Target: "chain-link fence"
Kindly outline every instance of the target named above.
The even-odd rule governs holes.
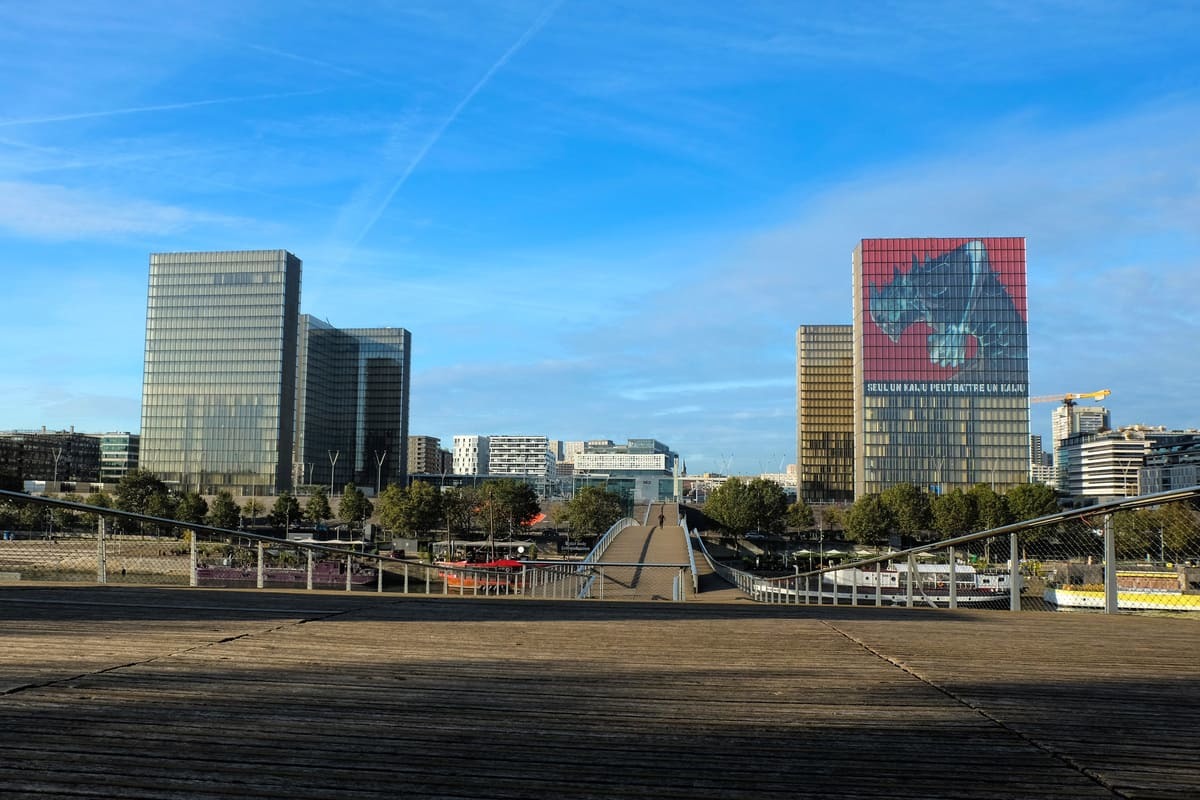
[[[995,608],[999,609],[1200,612],[1200,492],[1200,488],[1124,500],[1061,513],[1018,524],[899,551],[864,556],[860,560],[787,576],[764,578],[714,563],[714,569],[756,599],[771,603],[883,605]]]

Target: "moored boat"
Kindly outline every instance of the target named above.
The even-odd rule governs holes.
[[[436,562],[440,569],[439,574],[449,587],[460,589],[482,589],[486,591],[497,591],[509,586],[513,578],[525,568],[526,562],[518,560],[501,558],[484,561],[442,561]]]
[[[246,567],[219,565],[201,565],[196,568],[197,583],[206,584],[241,583],[257,582],[258,574],[257,567],[251,566]],[[339,560],[324,560],[313,563],[312,581],[314,586],[346,586],[346,563]],[[307,585],[308,575],[306,567],[278,567],[266,566],[263,570],[264,583],[278,584]],[[355,585],[365,585],[377,581],[378,573],[374,568],[354,568],[350,575],[350,584]]]
[[[1200,592],[1185,587],[1187,572],[1148,571],[1144,570],[1118,570],[1116,574],[1117,582],[1117,607],[1119,611],[1200,611]],[[1043,599],[1056,607],[1070,609],[1104,609],[1106,605],[1106,594],[1103,584],[1070,584],[1047,587],[1043,593]]]
[[[907,564],[888,563],[865,569],[854,567],[833,570],[822,575],[819,588],[814,578],[807,581],[802,577],[773,579],[767,593],[786,596],[778,599],[806,602],[840,602],[871,604],[877,601],[889,605],[908,605],[910,593],[914,604],[948,605],[951,599],[950,581],[954,580],[954,600],[957,605],[995,604],[1008,602],[1012,594],[1011,576],[1004,570],[979,570],[968,564],[955,564],[952,572],[949,564],[916,563],[910,578]]]

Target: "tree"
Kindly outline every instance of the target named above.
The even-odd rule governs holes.
[[[569,535],[572,540],[597,536],[605,532],[616,522],[624,516],[624,499],[622,495],[597,486],[584,486],[566,504],[563,517],[570,527]]]
[[[976,520],[972,530],[988,530],[1004,526],[1014,521],[1006,497],[994,491],[989,485],[980,483],[974,486],[967,493],[973,500],[976,513]]]
[[[815,515],[811,507],[806,504],[803,500],[798,500],[787,508],[786,519],[789,526],[798,531],[803,531],[812,529],[815,524]]]
[[[373,512],[372,505],[363,492],[352,483],[346,483],[338,508],[338,518],[344,522],[349,523],[360,522],[370,517]]]
[[[133,469],[121,478],[115,490],[115,507],[119,510],[135,513],[160,516],[149,511],[152,503],[157,510],[162,511],[165,505],[163,498],[169,494],[169,488],[156,476],[148,471]]]
[[[479,500],[478,493],[473,487],[459,487],[446,490],[442,495],[442,508],[448,532],[467,535],[473,530],[476,517],[479,507]]]
[[[1006,494],[1009,509],[1015,521],[1025,521],[1055,513],[1059,510],[1056,492],[1051,487],[1038,483],[1029,483],[1015,486],[1009,489]]]
[[[440,524],[442,517],[441,498],[439,490],[426,482],[418,481],[403,489],[391,483],[380,495],[376,504],[376,510],[380,521],[385,529],[399,532],[410,535],[428,532]]]
[[[932,502],[933,529],[943,537],[952,537],[975,530],[977,526],[978,515],[974,496],[963,492],[959,487],[938,496]]]
[[[778,484],[767,479],[757,478],[747,482],[732,476],[711,492],[704,507],[705,513],[719,524],[726,531],[735,536],[741,536],[752,530],[782,531],[787,507],[786,495]]]
[[[1138,510],[1117,512],[1113,516],[1113,526],[1118,557],[1128,559],[1159,554],[1160,544],[1165,548],[1165,537],[1160,539],[1159,534],[1160,526],[1157,511],[1149,509],[1136,509]]]
[[[309,496],[304,509],[304,519],[314,523],[319,523],[332,517],[332,511],[324,487],[315,486]]]
[[[247,520],[249,524],[253,524],[265,512],[265,506],[256,497],[252,496],[246,500],[242,507],[242,516]]]
[[[1200,544],[1200,517],[1187,503],[1175,502],[1160,506],[1155,513],[1162,544],[1172,558],[1189,557],[1195,554]]]
[[[874,546],[886,544],[890,532],[896,524],[891,510],[882,500],[878,494],[868,494],[855,502],[844,514],[845,533],[852,540],[863,545]]]
[[[896,529],[903,535],[914,536],[929,530],[932,522],[929,495],[912,483],[902,483],[889,486],[880,495],[880,499],[889,509],[894,517]]]
[[[84,502],[89,505],[104,508],[112,508],[113,504],[113,498],[108,494],[104,492],[92,492],[85,498]]]
[[[182,522],[202,525],[209,511],[207,502],[198,492],[192,491],[179,500],[175,512],[175,518]]]
[[[704,506],[704,513],[717,522],[723,530],[736,537],[755,529],[757,521],[755,511],[752,504],[747,484],[738,477],[731,477],[710,492]]]
[[[814,512],[817,517],[817,522],[822,531],[844,530],[845,526],[844,517],[850,506],[824,505],[818,507]]]
[[[273,525],[284,530],[285,534],[293,521],[298,522],[303,516],[302,510],[298,500],[288,492],[283,492],[277,496],[271,512],[271,521]]]
[[[494,536],[497,530],[506,530],[510,537],[518,530],[527,527],[541,511],[536,493],[528,484],[510,479],[486,482],[479,492],[480,506],[480,516],[488,526],[489,536]]]
[[[89,518],[93,515],[86,515],[69,509],[54,509],[53,514],[54,525],[57,530],[78,530],[83,528],[85,524],[85,517]],[[68,493],[62,496],[63,500],[75,503],[82,503],[83,499],[79,494]]]
[[[214,527],[230,530],[236,528],[240,517],[240,512],[230,493],[225,490],[221,490],[217,494],[209,508],[208,515],[208,524]]]
[[[788,505],[786,494],[781,486],[774,481],[763,478],[753,478],[747,486],[757,520],[758,529],[781,534],[785,528]]]

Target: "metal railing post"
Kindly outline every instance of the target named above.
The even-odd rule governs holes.
[[[1014,532],[1009,534],[1010,541],[1009,543],[1010,559],[1009,580],[1010,584],[1009,591],[1009,607],[1011,611],[1019,611],[1021,607],[1021,601],[1020,584],[1021,580],[1019,554],[1018,534]]]
[[[103,584],[107,584],[106,553],[106,521],[104,517],[99,517],[98,527],[97,548],[97,582]]]
[[[345,588],[347,592],[351,591],[352,563],[352,556],[347,553],[346,560],[346,583]]]
[[[878,607],[882,606],[882,566],[881,562],[876,562],[876,580],[875,605]]]
[[[197,552],[197,533],[193,529],[190,533],[189,573],[189,586],[194,587],[198,586],[198,580],[197,569],[198,565]]]
[[[409,566],[406,561],[403,565],[403,593],[408,595],[409,591]]]
[[[382,593],[383,591],[383,560],[381,556],[376,558],[377,572],[377,592]]]
[[[257,569],[256,586],[259,590],[264,588],[265,573],[264,554],[264,544],[261,540],[257,542],[256,552],[257,554]]]
[[[956,560],[956,548],[952,546],[948,548],[949,570],[949,583],[948,588],[949,596],[949,600],[948,604],[950,609],[957,609],[957,583]]]
[[[311,591],[313,588],[313,579],[314,561],[313,550],[309,549],[306,549],[307,558],[306,579],[306,584],[307,590]]]
[[[914,607],[914,575],[916,571],[915,555],[909,554],[907,561],[906,578],[907,590],[906,607],[910,608]]]
[[[1104,610],[1106,614],[1117,614],[1119,605],[1116,563],[1115,535],[1113,521],[1113,514],[1105,516],[1104,529],[1104,580],[1105,602]]]

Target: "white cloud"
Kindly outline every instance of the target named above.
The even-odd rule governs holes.
[[[72,240],[140,235],[160,236],[180,233],[196,226],[216,224],[231,226],[244,224],[232,218],[197,212],[185,208],[111,196],[85,189],[76,189],[58,185],[11,181],[0,181],[0,227],[20,236],[58,240]]]

